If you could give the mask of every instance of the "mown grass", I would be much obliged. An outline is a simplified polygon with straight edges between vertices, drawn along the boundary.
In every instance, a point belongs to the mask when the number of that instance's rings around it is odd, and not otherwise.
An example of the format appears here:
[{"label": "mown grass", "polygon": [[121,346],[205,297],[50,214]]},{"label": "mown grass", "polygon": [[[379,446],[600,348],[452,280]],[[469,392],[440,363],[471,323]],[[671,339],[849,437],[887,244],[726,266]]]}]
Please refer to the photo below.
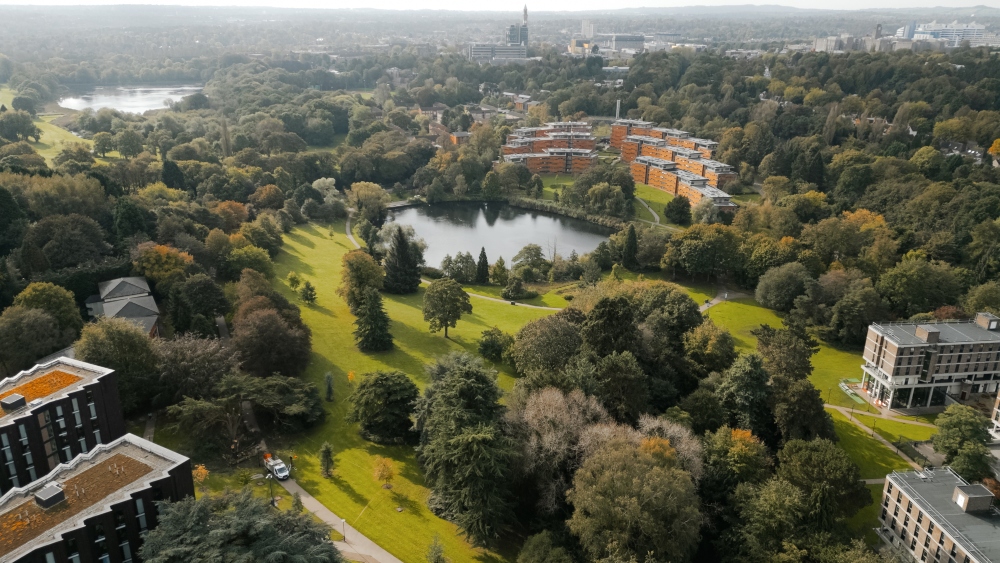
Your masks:
[{"label": "mown grass", "polygon": [[874,530],[878,525],[878,516],[880,508],[881,493],[883,488],[882,484],[866,485],[872,500],[872,503],[863,508],[848,520],[847,524],[848,528],[858,536],[862,536],[867,544],[871,546],[877,545],[880,541],[878,536]]},{"label": "mown grass", "polygon": [[[564,308],[570,304],[563,294],[563,290],[572,289],[577,285],[575,283],[557,282],[559,283],[526,284],[526,288],[538,292],[537,296],[529,299],[517,300],[517,303],[539,306],[549,307]],[[483,285],[469,284],[462,287],[469,293],[477,294],[499,299],[503,299],[501,294],[504,288],[493,285]]]},{"label": "mown grass", "polygon": [[[353,371],[359,379],[363,373],[380,369],[404,371],[421,389],[429,382],[423,367],[436,357],[452,351],[476,352],[481,331],[495,325],[512,334],[527,322],[552,312],[473,298],[473,313],[462,318],[457,327],[449,331],[450,339],[430,333],[422,317],[422,289],[418,294],[402,296],[384,295],[385,308],[393,322],[391,328],[396,344],[394,351],[366,355],[356,349],[352,335],[354,318],[336,291],[340,279],[342,255],[355,247],[346,239],[343,222],[328,226],[308,225],[297,228],[287,235],[284,248],[276,260],[277,281],[294,271],[317,287],[318,299],[314,306],[302,306],[302,317],[313,332],[313,356],[304,378],[324,389],[324,373],[332,373],[335,383],[335,401],[323,404],[328,414],[324,423],[302,434],[268,443],[271,447],[298,455],[296,481],[318,500],[403,561],[421,562],[435,535],[440,536],[447,557],[454,561],[502,561],[513,555],[474,548],[467,543],[454,525],[432,514],[427,507],[428,492],[410,446],[381,446],[361,440],[356,425],[345,422],[352,387],[347,375]],[[399,472],[392,490],[384,490],[372,477],[375,455],[392,458]],[[331,480],[320,477],[317,452],[324,441],[329,441],[335,449],[335,475]],[[515,378],[499,365],[501,387],[511,389]],[[274,285],[291,300],[295,294],[281,280]]]},{"label": "mown grass", "polygon": [[859,466],[862,479],[883,478],[894,470],[910,470],[910,465],[893,451],[871,437],[870,433],[867,434],[838,411],[831,409],[826,410],[832,416],[836,433],[839,439],[838,445],[844,449],[853,462]]},{"label": "mown grass", "polygon": [[933,435],[937,433],[937,429],[935,428],[869,416],[864,414],[857,414],[853,416],[868,428],[875,427],[875,432],[890,442],[909,441],[925,441],[930,439]]},{"label": "mown grass", "polygon": [[[50,122],[60,116],[51,114],[37,117],[34,120],[35,125],[41,130],[42,134],[39,142],[28,142],[51,166],[54,159],[64,147],[71,144],[82,143],[92,147],[92,142],[77,136]],[[9,87],[0,88],[0,104],[6,105],[9,110],[15,93]]]}]

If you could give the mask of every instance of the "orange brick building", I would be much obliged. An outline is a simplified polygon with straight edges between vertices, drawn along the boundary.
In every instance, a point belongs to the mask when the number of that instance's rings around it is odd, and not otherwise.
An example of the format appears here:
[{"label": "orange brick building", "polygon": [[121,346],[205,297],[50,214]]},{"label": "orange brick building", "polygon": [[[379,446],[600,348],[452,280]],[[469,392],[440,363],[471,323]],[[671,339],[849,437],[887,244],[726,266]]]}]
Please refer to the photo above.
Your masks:
[{"label": "orange brick building", "polygon": [[664,140],[667,145],[675,146],[697,151],[704,158],[712,158],[719,144],[714,141],[692,137],[688,132],[676,129],[656,127],[654,123],[645,121],[623,119],[613,123],[611,129],[610,145],[621,150],[630,136],[638,136],[649,137]]},{"label": "orange brick building", "polygon": [[563,131],[552,131],[543,136],[533,136],[517,137],[512,133],[508,138],[508,143],[500,148],[505,156],[511,154],[537,153],[550,148],[581,148],[591,150],[596,149],[596,140],[589,132]]},{"label": "orange brick building", "polygon": [[643,183],[677,196],[684,195],[693,205],[705,198],[709,198],[713,200],[715,206],[731,212],[736,209],[729,195],[716,187],[709,185],[708,178],[680,169],[677,163],[672,161],[648,156],[637,156],[630,165],[631,174],[636,182]]},{"label": "orange brick building", "polygon": [[705,158],[701,151],[670,144],[671,137],[664,139],[648,136],[629,135],[621,144],[621,161],[626,162],[632,162],[641,157],[647,157],[672,162],[676,169],[686,171],[706,178],[708,185],[717,188],[729,181],[736,178],[736,174],[732,167],[723,163]]},{"label": "orange brick building", "polygon": [[578,174],[587,170],[596,164],[598,156],[596,151],[580,148],[550,148],[538,153],[521,153],[505,155],[505,161],[520,163],[526,166],[532,174],[554,174],[563,173]]},{"label": "orange brick building", "polygon": [[533,173],[566,173],[577,174],[585,171],[597,163],[596,140],[593,136],[591,125],[585,122],[549,122],[540,127],[525,127],[514,130],[507,138],[507,144],[500,148],[505,161],[522,163]]}]

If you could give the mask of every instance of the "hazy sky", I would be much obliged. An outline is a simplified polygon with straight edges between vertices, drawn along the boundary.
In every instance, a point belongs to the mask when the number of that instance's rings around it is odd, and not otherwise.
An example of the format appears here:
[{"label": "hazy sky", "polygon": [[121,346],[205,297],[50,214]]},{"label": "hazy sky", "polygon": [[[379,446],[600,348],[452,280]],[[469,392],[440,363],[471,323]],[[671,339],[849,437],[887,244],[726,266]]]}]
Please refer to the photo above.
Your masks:
[{"label": "hazy sky", "polygon": [[[501,10],[511,10],[506,3],[488,2],[477,2],[466,0],[380,0],[376,2],[361,2],[338,0],[172,0],[166,1],[148,0],[0,0],[0,4],[37,5],[161,4],[203,6],[278,6],[288,8],[352,8],[365,7],[389,9]],[[725,5],[748,4],[737,0],[619,0],[612,2],[605,0],[534,0],[529,3],[529,10],[552,11],[602,10],[622,8],[649,7],[671,7],[701,5]],[[760,4],[774,4],[804,8],[845,9],[929,7],[955,4],[950,7],[979,5],[1000,8],[1000,0],[970,0],[966,1],[928,0],[839,0],[835,2],[818,2],[814,0],[779,0]],[[514,0],[513,5],[523,4],[523,0]]]}]

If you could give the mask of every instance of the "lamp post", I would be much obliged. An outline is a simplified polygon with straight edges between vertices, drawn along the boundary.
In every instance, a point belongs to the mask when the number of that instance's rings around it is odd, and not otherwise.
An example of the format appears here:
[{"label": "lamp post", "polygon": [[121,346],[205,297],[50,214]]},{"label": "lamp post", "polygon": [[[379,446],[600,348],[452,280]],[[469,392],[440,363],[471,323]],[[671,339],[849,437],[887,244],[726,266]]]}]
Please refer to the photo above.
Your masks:
[{"label": "lamp post", "polygon": [[342,530],[344,538],[344,541],[347,542],[346,533],[346,519],[342,519]]}]

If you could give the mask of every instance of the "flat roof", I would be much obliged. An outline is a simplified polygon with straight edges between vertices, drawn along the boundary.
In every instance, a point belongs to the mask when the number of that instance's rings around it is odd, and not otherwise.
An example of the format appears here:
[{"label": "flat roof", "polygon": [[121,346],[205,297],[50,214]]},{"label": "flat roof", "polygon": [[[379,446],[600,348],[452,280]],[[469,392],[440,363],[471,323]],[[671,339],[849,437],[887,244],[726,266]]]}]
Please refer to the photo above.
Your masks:
[{"label": "flat roof", "polygon": [[712,140],[700,138],[690,137],[688,140],[695,142],[697,144],[708,146],[717,146],[718,142]]},{"label": "flat roof", "polygon": [[721,170],[733,170],[732,166],[715,160],[702,158],[698,160],[707,168],[712,169],[717,172]]},{"label": "flat roof", "polygon": [[927,514],[972,557],[982,563],[993,561],[1000,561],[1000,515],[993,508],[989,512],[973,513],[964,512],[952,499],[955,487],[969,484],[947,466],[936,470],[897,472],[888,475],[888,479],[914,501],[917,506]]},{"label": "flat roof", "polygon": [[660,132],[672,137],[679,138],[686,138],[690,136],[690,133],[682,130],[675,129],[669,128],[664,128],[659,127],[652,129],[655,131]]},{"label": "flat roof", "polygon": [[630,135],[626,137],[627,141],[637,142],[641,142],[647,144],[653,144],[659,146],[666,146],[667,142],[663,139],[657,138],[657,137],[638,135]]},{"label": "flat roof", "polygon": [[677,164],[673,161],[647,156],[640,156],[635,159],[635,162],[652,166],[662,169],[673,171]]},{"label": "flat roof", "polygon": [[651,126],[656,125],[652,122],[644,121],[640,120],[624,119],[619,119],[612,123],[615,125],[620,125],[643,126]]},{"label": "flat roof", "polygon": [[672,145],[670,150],[676,155],[681,156],[687,158],[691,160],[702,160],[702,153],[698,150]]},{"label": "flat roof", "polygon": [[[46,363],[40,364],[0,381],[0,398],[16,393],[24,396],[28,404],[26,408],[32,408],[31,402],[38,400],[45,402],[64,397],[114,370],[109,369],[65,357],[61,357]],[[9,414],[0,409],[0,424],[4,423],[6,418],[21,412],[22,408]]]},{"label": "flat roof", "polygon": [[912,323],[874,323],[870,326],[898,345],[922,345],[929,344],[915,335],[918,326],[927,326],[939,330],[939,340],[937,344],[996,343],[1000,343],[1000,332],[987,330],[971,321],[930,322]]},{"label": "flat roof", "polygon": [[[70,462],[61,464],[46,476],[22,487],[12,489],[0,498],[0,528],[4,532],[0,537],[0,557],[4,560],[16,560],[41,547],[61,540],[65,533],[84,526],[84,521],[109,510],[111,505],[130,499],[132,494],[150,486],[150,482],[169,476],[169,470],[186,461],[186,457],[131,434],[126,435],[110,443],[99,445],[90,452],[76,457]],[[35,501],[35,494],[53,484],[60,486],[66,499],[49,509],[41,508]]]}]

